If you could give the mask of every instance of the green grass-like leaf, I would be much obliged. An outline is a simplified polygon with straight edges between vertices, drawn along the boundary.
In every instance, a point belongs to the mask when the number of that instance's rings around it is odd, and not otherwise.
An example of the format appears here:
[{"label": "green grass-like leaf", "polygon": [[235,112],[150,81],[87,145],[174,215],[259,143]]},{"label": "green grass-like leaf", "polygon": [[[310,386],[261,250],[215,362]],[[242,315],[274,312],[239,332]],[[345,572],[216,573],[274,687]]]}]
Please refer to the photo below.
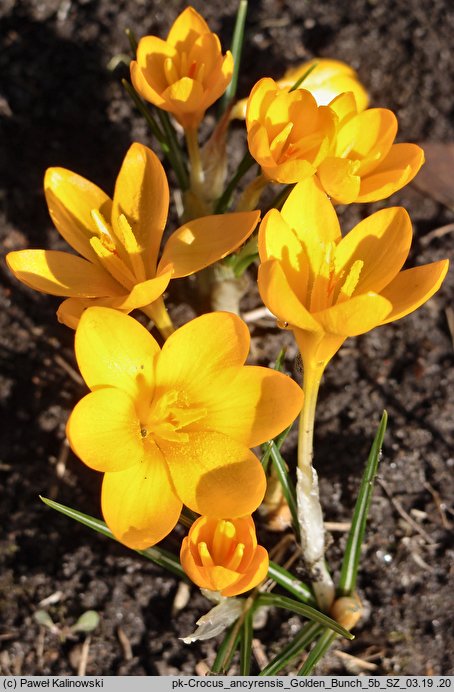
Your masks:
[{"label": "green grass-like leaf", "polygon": [[251,167],[256,163],[249,151],[246,151],[234,174],[228,184],[220,198],[217,201],[214,211],[215,214],[224,214],[230,205],[233,194],[239,182]]},{"label": "green grass-like leaf", "polygon": [[210,672],[213,674],[225,674],[230,666],[231,662],[240,642],[240,632],[236,630],[236,623],[233,623],[227,632],[221,644],[218,649],[216,657]]},{"label": "green grass-like leaf", "polygon": [[270,560],[268,572],[268,577],[274,580],[279,585],[301,601],[312,606],[316,606],[316,600],[311,590],[307,585],[296,578],[284,568]]},{"label": "green grass-like leaf", "polygon": [[259,674],[261,676],[269,676],[276,675],[296,658],[301,655],[305,648],[309,646],[322,630],[322,628],[318,623],[310,622],[304,625],[300,631],[279,653],[276,657],[271,660]]},{"label": "green grass-like leaf", "polygon": [[305,661],[303,665],[296,675],[301,676],[306,676],[310,674],[315,666],[328,650],[331,646],[336,637],[336,633],[329,630],[325,630]]},{"label": "green grass-like leaf", "polygon": [[[107,526],[104,521],[95,518],[47,498],[40,496],[40,499],[49,507],[79,522],[95,531],[104,535],[113,540],[117,540]],[[185,573],[181,566],[178,557],[158,546],[154,546],[145,550],[134,551],[176,575],[180,578],[189,581]]]},{"label": "green grass-like leaf", "polygon": [[277,607],[286,609],[301,615],[328,628],[334,632],[350,640],[354,639],[354,636],[328,616],[312,607],[303,603],[287,597],[275,594],[261,593],[256,600],[256,605],[264,605]]},{"label": "green grass-like leaf", "polygon": [[313,71],[318,65],[318,63],[316,63],[310,67],[292,86],[289,90],[289,93],[299,88],[301,85]]},{"label": "green grass-like leaf", "polygon": [[225,111],[228,106],[234,99],[236,95],[240,65],[241,61],[241,56],[244,40],[244,35],[245,25],[248,7],[248,0],[240,0],[237,12],[231,47],[231,52],[233,56],[234,66],[232,78],[220,102],[218,116],[220,117]]},{"label": "green grass-like leaf", "polygon": [[372,445],[360,487],[344,556],[339,580],[338,591],[338,596],[348,596],[352,594],[356,586],[357,575],[368,514],[370,506],[375,479],[380,459],[382,446],[387,424],[387,412],[384,410],[379,427]]},{"label": "green grass-like leaf", "polygon": [[240,632],[241,639],[240,646],[240,675],[249,676],[250,672],[252,653],[253,625],[252,623],[253,613],[250,608],[245,615],[243,623]]},{"label": "green grass-like leaf", "polygon": [[279,448],[283,443],[291,427],[291,426],[282,433],[283,437],[278,436],[277,441],[273,440],[267,444],[261,461],[262,465],[266,464],[270,458],[278,475],[282,488],[285,499],[288,504],[291,513],[293,525],[298,541],[300,534],[298,519],[296,492],[287,470],[285,462],[280,452]]}]

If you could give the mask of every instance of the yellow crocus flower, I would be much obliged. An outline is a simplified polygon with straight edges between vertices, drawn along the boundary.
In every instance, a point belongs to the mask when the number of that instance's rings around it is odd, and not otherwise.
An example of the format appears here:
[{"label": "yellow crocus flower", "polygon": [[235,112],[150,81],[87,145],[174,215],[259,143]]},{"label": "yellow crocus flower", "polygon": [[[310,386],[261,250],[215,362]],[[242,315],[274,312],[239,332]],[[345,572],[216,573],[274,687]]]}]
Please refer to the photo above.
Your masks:
[{"label": "yellow crocus flower", "polygon": [[[310,92],[314,97],[318,105],[327,105],[337,96],[345,92],[353,92],[359,112],[366,109],[369,101],[367,91],[361,83],[355,70],[344,62],[338,60],[323,58],[315,58],[288,69],[283,76],[277,82],[279,87],[289,89],[310,70],[312,71],[305,78],[300,87]],[[230,117],[244,119],[246,114],[247,99],[242,99],[236,103],[232,110]]]},{"label": "yellow crocus flower", "polygon": [[196,129],[203,117],[206,110],[223,94],[231,80],[233,72],[233,58],[229,50],[223,57],[219,37],[211,31],[203,18],[192,7],[188,7],[177,18],[171,28],[166,41],[154,35],[143,37],[139,42],[137,50],[137,60],[131,62],[131,80],[137,92],[146,100],[158,107],[171,113],[186,131]]},{"label": "yellow crocus flower", "polygon": [[117,539],[131,548],[142,549],[158,542],[172,530],[178,519],[183,503],[196,512],[218,519],[243,516],[252,513],[263,499],[266,482],[262,466],[250,449],[275,436],[294,420],[302,406],[303,394],[301,388],[287,376],[264,367],[244,366],[250,343],[249,331],[243,321],[232,313],[209,313],[193,320],[171,334],[161,349],[150,333],[133,318],[109,308],[94,307],[84,311],[76,331],[75,352],[80,371],[91,392],[76,405],[67,423],[67,436],[72,449],[90,468],[104,473],[101,502],[105,521]]},{"label": "yellow crocus flower", "polygon": [[410,143],[394,143],[398,127],[397,118],[390,110],[381,108],[371,108],[360,113],[352,93],[345,93],[335,98],[329,105],[338,118],[338,127],[336,136],[332,142],[332,149],[329,154],[321,163],[317,172],[320,182],[334,203],[371,202],[385,199],[411,181],[418,172],[424,162],[424,152],[418,145]]},{"label": "yellow crocus flower", "polygon": [[280,87],[272,78],[263,78],[253,88],[248,100],[246,116],[246,123],[248,135],[248,146],[251,154],[261,166],[263,175],[270,180],[282,183],[294,183],[313,175],[320,164],[330,151],[332,140],[336,133],[337,118],[331,109],[325,106],[319,106],[310,92],[300,88],[290,92],[287,87]]},{"label": "yellow crocus flower", "polygon": [[253,588],[266,578],[269,565],[268,553],[264,547],[257,545],[257,541],[254,523],[251,515],[233,519],[216,519],[204,516],[197,519],[191,527],[188,535],[183,541],[180,554],[181,565],[192,581],[200,587],[218,592],[225,597],[235,596]]},{"label": "yellow crocus flower", "polygon": [[117,179],[113,201],[97,186],[79,175],[63,168],[50,168],[46,173],[44,183],[49,212],[58,231],[81,257],[60,251],[40,250],[23,250],[9,253],[6,259],[10,270],[20,281],[37,290],[54,295],[67,297],[58,310],[58,320],[74,329],[84,309],[91,305],[101,305],[127,312],[140,308],[153,319],[164,334],[172,330],[161,298],[170,279],[187,276],[222,258],[240,246],[253,230],[259,218],[259,212],[208,216],[188,222],[171,234],[158,261],[158,255],[167,218],[169,203],[169,188],[164,170],[157,156],[142,144],[134,143],[127,152]]},{"label": "yellow crocus flower", "polygon": [[411,221],[405,209],[398,207],[381,210],[364,219],[343,238],[335,210],[315,177],[295,186],[280,212],[275,209],[270,210],[262,221],[259,232],[259,250],[261,262],[258,281],[262,299],[271,311],[284,325],[293,330],[306,366],[312,363],[325,366],[347,337],[362,334],[377,326],[396,320],[412,312],[429,299],[440,287],[448,268],[448,259],[401,271],[410,249],[412,237]]}]

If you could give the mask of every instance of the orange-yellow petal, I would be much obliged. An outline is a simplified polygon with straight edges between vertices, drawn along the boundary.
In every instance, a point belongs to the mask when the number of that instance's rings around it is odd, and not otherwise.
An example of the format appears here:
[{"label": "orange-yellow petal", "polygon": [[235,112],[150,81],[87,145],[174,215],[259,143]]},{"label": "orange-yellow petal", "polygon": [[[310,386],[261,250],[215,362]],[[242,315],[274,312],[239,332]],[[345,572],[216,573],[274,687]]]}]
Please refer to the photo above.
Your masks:
[{"label": "orange-yellow petal", "polygon": [[282,322],[312,332],[317,332],[322,329],[319,323],[310,313],[297,296],[291,287],[280,262],[276,260],[270,260],[259,265],[258,278],[258,283],[260,294],[264,303],[273,314]]},{"label": "orange-yellow petal", "polygon": [[198,271],[221,259],[238,248],[249,236],[256,226],[260,216],[260,211],[252,211],[208,216],[190,221],[178,229],[171,235],[166,244],[158,269],[172,263],[175,278],[185,277]]},{"label": "orange-yellow petal", "polygon": [[129,395],[118,389],[108,387],[94,391],[87,395],[77,403],[68,421],[66,431],[69,442],[74,453],[78,455],[87,466],[98,471],[110,471],[114,472],[126,469],[135,464],[140,464],[144,456],[143,442],[140,431],[140,424],[133,401]]},{"label": "orange-yellow petal", "polygon": [[147,147],[139,143],[133,143],[129,149],[126,155],[116,181],[113,203],[112,216],[112,222],[114,230],[118,236],[118,220],[121,214],[125,214],[143,256],[148,278],[152,278],[157,262],[157,258],[161,241],[167,218],[169,203],[169,190],[166,176],[161,163],[156,155]]},{"label": "orange-yellow petal", "polygon": [[255,587],[263,581],[267,575],[269,567],[269,558],[267,550],[261,546],[256,546],[255,553],[252,561],[248,567],[246,573],[240,576],[240,578],[233,584],[224,588],[221,592],[223,596],[228,597],[238,595],[247,591]]},{"label": "orange-yellow petal", "polygon": [[402,143],[393,145],[389,153],[371,173],[362,179],[357,202],[370,202],[385,199],[411,181],[416,175],[424,162],[424,152],[417,144]]},{"label": "orange-yellow petal", "polygon": [[338,304],[314,314],[314,318],[318,320],[326,333],[342,336],[355,336],[364,333],[381,324],[390,313],[392,309],[392,303],[382,296],[374,293],[368,293],[351,298],[344,302]]},{"label": "orange-yellow petal", "polygon": [[392,304],[392,311],[382,320],[382,324],[399,319],[414,311],[423,304],[437,292],[448,271],[449,263],[448,259],[436,262],[406,270],[401,272],[381,291],[381,295]]},{"label": "orange-yellow petal", "polygon": [[170,533],[178,521],[182,506],[174,491],[164,460],[158,448],[149,449],[143,461],[123,471],[105,474],[103,481],[101,498],[103,515],[108,526],[119,541],[133,549],[142,550],[157,543]]},{"label": "orange-yellow petal", "polygon": [[99,187],[83,177],[66,169],[56,167],[47,169],[44,179],[44,189],[50,215],[57,229],[65,240],[82,256],[90,260],[96,260],[96,255],[90,245],[89,238],[96,234],[96,228],[90,212],[94,209],[100,211],[104,218],[110,219],[111,211],[111,200]]},{"label": "orange-yellow petal", "polygon": [[154,278],[136,284],[128,295],[120,297],[110,301],[111,307],[127,312],[146,306],[155,301],[162,295],[166,289],[173,274],[173,270],[171,266]]},{"label": "orange-yellow petal", "polygon": [[323,188],[326,192],[336,203],[345,204],[350,204],[356,200],[360,191],[361,179],[357,174],[358,166],[358,162],[348,159],[344,159],[336,157],[327,157],[320,165],[317,171],[317,175]]},{"label": "orange-yellow petal", "polygon": [[211,429],[229,436],[249,447],[254,447],[274,437],[294,421],[301,409],[303,401],[303,393],[299,385],[286,375],[261,367],[247,366],[239,370],[238,374],[213,392],[211,397],[207,415],[200,423],[200,428],[207,430]]},{"label": "orange-yellow petal", "polygon": [[8,266],[17,279],[36,290],[53,295],[73,297],[96,297],[121,295],[124,290],[98,263],[93,263],[74,255],[60,251],[40,250],[22,250],[9,253],[6,258]]},{"label": "orange-yellow petal", "polygon": [[252,513],[262,501],[266,486],[266,479],[261,465],[256,456],[245,446],[226,436],[216,432],[189,433],[187,443],[160,442],[160,446],[165,456],[176,492],[181,501],[194,511],[216,518],[237,517]]},{"label": "orange-yellow petal", "polygon": [[285,202],[281,211],[282,216],[289,226],[294,229],[301,242],[305,245],[313,277],[318,271],[325,255],[325,244],[331,242],[337,242],[341,235],[339,223],[336,213],[332,204],[315,176],[296,185]]},{"label": "orange-yellow petal", "polygon": [[243,365],[249,352],[250,338],[248,329],[244,322],[234,314],[225,312],[214,312],[205,314],[187,323],[181,327],[166,340],[157,364],[156,376],[157,386],[167,389],[175,389],[188,392],[204,390],[209,392],[214,385],[216,377],[222,376],[226,369],[236,368]]},{"label": "orange-yellow petal", "polygon": [[352,295],[356,295],[370,291],[378,293],[395,277],[405,263],[410,249],[412,237],[412,229],[410,217],[403,207],[393,207],[378,211],[364,219],[351,230],[340,242],[336,249],[335,261],[337,274],[342,272],[347,276],[354,262],[359,260],[363,263],[356,287]]},{"label": "orange-yellow petal", "polygon": [[167,41],[170,45],[175,47],[178,51],[189,50],[198,37],[205,33],[210,33],[209,27],[201,15],[192,7],[187,7],[180,14],[174,22],[167,37]]},{"label": "orange-yellow petal", "polygon": [[76,358],[83,377],[91,389],[108,386],[117,387],[126,392],[135,400],[142,396],[150,396],[154,381],[154,362],[160,351],[158,344],[148,331],[134,319],[115,310],[101,307],[93,307],[86,310],[83,314],[76,332],[75,345]]}]

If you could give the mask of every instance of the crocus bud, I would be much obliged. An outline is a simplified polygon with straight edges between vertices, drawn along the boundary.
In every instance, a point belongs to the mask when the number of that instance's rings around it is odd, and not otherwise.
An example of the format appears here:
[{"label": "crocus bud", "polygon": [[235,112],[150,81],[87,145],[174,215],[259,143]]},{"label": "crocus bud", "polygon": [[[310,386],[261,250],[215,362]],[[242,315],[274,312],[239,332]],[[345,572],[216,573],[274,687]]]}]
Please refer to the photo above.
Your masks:
[{"label": "crocus bud", "polygon": [[234,596],[249,590],[258,585],[267,575],[269,563],[268,552],[257,544],[254,522],[250,516],[233,519],[219,519],[203,516],[194,522],[187,537],[183,541],[180,556],[182,567],[195,584],[209,590],[220,592],[222,596]]},{"label": "crocus bud", "polygon": [[232,78],[233,70],[233,57],[229,51],[223,56],[218,36],[211,32],[205,21],[192,7],[188,7],[179,16],[174,23],[165,41],[155,36],[146,36],[140,40],[137,51],[137,60],[131,62],[131,78],[134,86],[142,97],[156,106],[173,114],[184,129],[195,129],[202,119],[207,108],[211,105],[223,94]]}]

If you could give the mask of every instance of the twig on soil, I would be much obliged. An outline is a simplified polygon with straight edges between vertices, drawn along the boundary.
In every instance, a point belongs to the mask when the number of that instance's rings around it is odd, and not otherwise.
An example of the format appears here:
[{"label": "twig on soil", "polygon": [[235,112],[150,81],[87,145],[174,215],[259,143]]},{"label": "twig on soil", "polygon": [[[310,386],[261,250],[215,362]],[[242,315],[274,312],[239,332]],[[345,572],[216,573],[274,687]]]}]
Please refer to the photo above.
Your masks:
[{"label": "twig on soil", "polygon": [[59,354],[55,354],[54,359],[57,365],[67,373],[78,385],[83,386],[84,382],[82,378],[70,364]]},{"label": "twig on soil", "polygon": [[130,661],[133,657],[132,647],[128,637],[122,628],[118,625],[117,632],[117,636],[123,652],[123,656],[125,661]]},{"label": "twig on soil", "polygon": [[434,542],[430,535],[407,513],[399,501],[393,497],[385,481],[378,478],[377,481],[380,485],[384,491],[393,506],[400,515],[416,532],[420,534],[429,545],[433,545]]},{"label": "twig on soil", "polygon": [[329,531],[346,532],[350,530],[351,526],[351,522],[324,522],[324,526],[325,530]]},{"label": "twig on soil", "polygon": [[255,658],[260,669],[264,668],[268,665],[269,661],[268,657],[266,655],[263,645],[259,639],[254,638],[252,641],[252,652]]},{"label": "twig on soil", "polygon": [[85,676],[87,667],[91,637],[89,634],[84,641],[82,647],[81,651],[81,655],[78,668],[78,673],[77,671],[78,676]]},{"label": "twig on soil", "polygon": [[445,225],[433,230],[420,239],[420,245],[424,247],[429,245],[433,239],[437,239],[442,237],[454,231],[454,222],[449,224]]},{"label": "twig on soil", "polygon": [[265,307],[260,307],[242,314],[242,319],[247,323],[255,322],[262,319],[266,319],[267,321],[271,321],[276,322],[276,317]]},{"label": "twig on soil", "polygon": [[431,494],[437,509],[440,515],[442,524],[444,528],[448,529],[452,529],[452,522],[449,521],[446,514],[446,506],[441,497],[439,493],[426,481],[423,484],[424,486],[429,492]]},{"label": "twig on soil", "polygon": [[446,319],[447,321],[448,327],[450,334],[453,347],[454,349],[454,311],[449,305],[445,310]]},{"label": "twig on soil", "polygon": [[361,670],[372,671],[376,670],[378,666],[373,663],[339,650],[335,650],[334,654],[345,662],[346,669],[350,672],[354,672],[356,673]]}]

